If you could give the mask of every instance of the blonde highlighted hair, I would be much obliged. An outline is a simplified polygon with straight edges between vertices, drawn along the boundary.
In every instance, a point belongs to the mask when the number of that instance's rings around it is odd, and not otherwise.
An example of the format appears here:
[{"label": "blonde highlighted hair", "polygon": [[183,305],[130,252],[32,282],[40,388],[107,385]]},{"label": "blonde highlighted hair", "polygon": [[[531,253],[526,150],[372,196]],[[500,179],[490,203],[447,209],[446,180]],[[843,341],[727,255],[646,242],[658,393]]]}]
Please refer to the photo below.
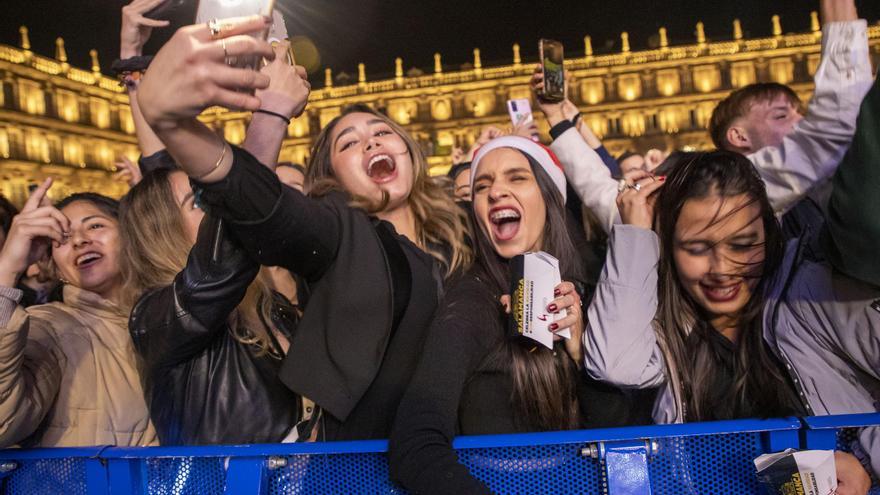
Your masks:
[{"label": "blonde highlighted hair", "polygon": [[[170,180],[171,174],[184,172],[164,169],[151,172],[127,194],[121,203],[119,221],[122,234],[122,271],[125,282],[123,301],[124,307],[130,310],[145,292],[170,285],[186,265],[189,253],[193,247],[187,238],[180,209],[175,199]],[[269,354],[281,358],[272,346],[267,325],[271,325],[271,311],[274,300],[271,281],[264,267],[248,288],[245,296],[228,320],[233,335],[240,343],[256,346],[258,356]]]},{"label": "blonde highlighted hair", "polygon": [[[386,116],[365,105],[360,104],[347,107],[322,130],[312,149],[306,175],[305,188],[311,196],[322,196],[333,190],[344,190],[334,175],[331,159],[331,135],[341,119],[353,113],[366,113],[383,121],[405,142],[413,165],[413,183],[408,201],[416,220],[417,243],[427,252],[445,265],[447,276],[469,267],[473,259],[472,251],[466,240],[468,231],[465,212],[455,204],[450,194],[436,181],[429,176],[427,161],[418,144],[402,127]],[[378,203],[352,194],[352,206],[361,208],[372,214],[382,211],[387,206],[389,199],[387,193],[383,191],[383,200]],[[448,254],[431,248],[431,244],[448,247]]]}]

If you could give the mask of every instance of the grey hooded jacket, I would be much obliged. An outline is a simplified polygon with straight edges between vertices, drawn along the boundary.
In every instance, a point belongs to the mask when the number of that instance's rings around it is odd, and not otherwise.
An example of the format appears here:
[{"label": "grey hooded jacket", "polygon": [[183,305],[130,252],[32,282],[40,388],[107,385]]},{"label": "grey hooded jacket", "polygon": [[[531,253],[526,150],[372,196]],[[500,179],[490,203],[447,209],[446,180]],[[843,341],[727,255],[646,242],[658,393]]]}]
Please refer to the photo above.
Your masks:
[{"label": "grey hooded jacket", "polygon": [[[880,409],[880,290],[836,273],[828,265],[800,260],[798,242],[794,241],[787,246],[783,262],[765,296],[764,337],[790,374],[808,414],[819,415],[870,413]],[[654,419],[659,423],[683,422],[685,414],[673,364],[667,362],[654,329],[657,308],[659,245],[658,236],[652,231],[628,225],[615,225],[610,236],[607,261],[588,312],[589,327],[584,335],[586,369],[595,378],[621,387],[640,388],[663,386],[654,408]],[[880,426],[860,430],[855,453],[871,466],[876,476],[880,474]]]}]

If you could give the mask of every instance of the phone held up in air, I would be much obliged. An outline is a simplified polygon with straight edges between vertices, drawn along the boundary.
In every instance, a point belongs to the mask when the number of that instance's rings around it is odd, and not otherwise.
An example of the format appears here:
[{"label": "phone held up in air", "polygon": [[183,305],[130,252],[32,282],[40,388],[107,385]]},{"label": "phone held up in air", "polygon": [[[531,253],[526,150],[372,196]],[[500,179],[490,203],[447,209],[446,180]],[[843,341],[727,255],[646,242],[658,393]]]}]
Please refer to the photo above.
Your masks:
[{"label": "phone held up in air", "polygon": [[[259,15],[272,18],[275,0],[199,0],[196,20],[197,24],[206,23],[215,19],[220,20],[232,18]],[[249,56],[247,57],[230,57],[228,64],[235,67],[258,69],[262,61],[259,57]],[[267,38],[270,28],[253,36],[263,40]]]},{"label": "phone held up in air", "polygon": [[[508,112],[513,126],[533,120],[533,115],[531,105],[529,99],[514,99],[507,101]],[[532,140],[539,141],[539,135],[532,135]]]},{"label": "phone held up in air", "polygon": [[565,96],[564,55],[563,45],[557,41],[546,39],[541,39],[539,43],[539,53],[542,67],[544,86],[542,91],[538,95],[543,101],[552,102],[559,102],[563,100]]},{"label": "phone held up in air", "polygon": [[185,6],[187,0],[165,0],[157,6],[143,14],[145,18],[157,20],[168,20]]}]

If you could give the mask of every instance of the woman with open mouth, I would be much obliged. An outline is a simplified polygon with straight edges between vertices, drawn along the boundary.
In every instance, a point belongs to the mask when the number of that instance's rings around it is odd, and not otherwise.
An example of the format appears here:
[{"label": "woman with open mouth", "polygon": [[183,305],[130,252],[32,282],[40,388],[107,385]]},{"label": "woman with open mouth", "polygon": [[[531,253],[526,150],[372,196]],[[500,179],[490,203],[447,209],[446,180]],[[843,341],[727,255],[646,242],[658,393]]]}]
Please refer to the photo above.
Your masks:
[{"label": "woman with open mouth", "polygon": [[[551,151],[528,138],[510,136],[493,139],[478,151],[472,163],[472,219],[476,260],[473,268],[451,285],[431,327],[421,361],[399,409],[390,441],[390,465],[392,477],[416,493],[483,493],[489,490],[461,465],[451,443],[453,436],[571,429],[626,424],[630,419],[622,394],[583,380],[578,368],[583,359],[581,337],[584,326],[578,286],[583,286],[583,267],[565,224],[566,183],[563,171]],[[550,314],[567,311],[567,315],[551,325],[551,331],[571,330],[571,339],[556,341],[553,351],[536,342],[507,332],[506,304],[510,281],[508,261],[521,253],[545,251],[559,260],[562,279],[547,310]]]},{"label": "woman with open mouth", "polygon": [[[216,104],[259,111],[261,100],[240,90],[265,88],[269,80],[256,71],[225,66],[224,56],[251,54],[272,59],[272,46],[245,34],[266,29],[267,20],[258,17],[228,21],[216,32],[206,25],[182,27],[155,57],[138,90],[144,116],[175,159],[202,190],[201,198],[213,215],[222,218],[248,255],[264,266],[280,266],[305,278],[312,293],[278,376],[292,391],[315,402],[321,411],[316,427],[318,440],[387,438],[398,404],[415,368],[430,320],[441,297],[446,277],[469,264],[464,214],[428,175],[426,159],[411,136],[389,118],[365,106],[348,109],[323,128],[311,153],[306,180],[307,194],[281,185],[277,176],[250,154],[225,142],[196,119],[202,110]],[[287,123],[277,119],[282,130]]]},{"label": "woman with open mouth", "polygon": [[[589,327],[584,335],[586,368],[595,378],[626,387],[662,387],[654,407],[654,420],[660,423],[875,412],[880,383],[877,372],[880,313],[870,307],[880,296],[878,289],[833,273],[828,265],[806,261],[796,240],[786,246],[762,181],[752,164],[741,154],[720,151],[702,154],[676,166],[666,179],[638,171],[621,182],[618,202],[623,225],[613,226],[605,269],[588,312]],[[871,485],[866,471],[852,455],[837,452],[839,493],[864,494]],[[874,427],[861,431],[859,440],[875,467],[880,453],[880,441]]]},{"label": "woman with open mouth", "polygon": [[[75,194],[52,206],[46,194],[53,182],[48,178],[31,196],[15,218],[0,256],[0,395],[0,447],[14,445],[51,447],[108,445],[145,446],[157,444],[157,437],[149,417],[131,340],[128,333],[127,316],[119,301],[123,284],[120,267],[118,204],[115,200],[93,193]],[[64,285],[62,302],[23,308],[17,305],[22,293],[14,287],[17,279],[32,263],[50,256]]]}]

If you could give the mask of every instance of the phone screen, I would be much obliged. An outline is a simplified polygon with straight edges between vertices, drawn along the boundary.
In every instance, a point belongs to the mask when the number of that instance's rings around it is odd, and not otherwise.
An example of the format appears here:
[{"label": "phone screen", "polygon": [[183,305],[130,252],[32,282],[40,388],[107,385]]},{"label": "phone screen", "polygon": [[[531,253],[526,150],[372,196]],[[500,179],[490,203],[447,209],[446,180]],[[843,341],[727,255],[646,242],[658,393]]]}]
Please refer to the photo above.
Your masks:
[{"label": "phone screen", "polygon": [[[257,15],[272,17],[275,0],[199,0],[196,20],[197,24],[206,23],[214,19],[221,20],[236,17],[243,17]],[[260,61],[252,57],[242,57],[238,59],[230,59],[229,64],[238,67],[245,67],[258,68]],[[266,39],[268,31],[259,34],[260,39]]]},{"label": "phone screen", "polygon": [[543,100],[553,102],[563,101],[564,97],[564,86],[565,82],[564,73],[564,53],[563,46],[560,42],[552,40],[542,39],[539,46],[544,79],[544,88],[540,96]]}]

